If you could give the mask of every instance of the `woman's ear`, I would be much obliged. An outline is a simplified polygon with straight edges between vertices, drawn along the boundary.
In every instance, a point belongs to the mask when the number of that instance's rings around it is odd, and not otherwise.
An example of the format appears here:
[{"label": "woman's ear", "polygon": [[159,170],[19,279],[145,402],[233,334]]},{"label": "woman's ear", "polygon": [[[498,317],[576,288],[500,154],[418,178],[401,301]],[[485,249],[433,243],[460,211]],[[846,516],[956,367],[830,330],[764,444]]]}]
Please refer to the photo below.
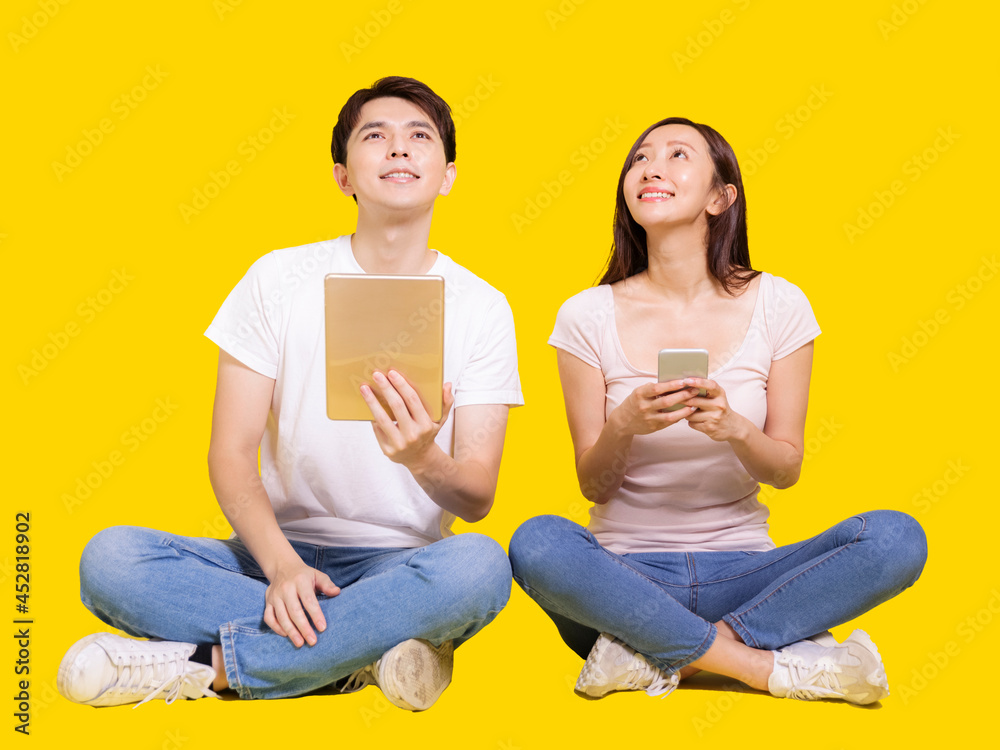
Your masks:
[{"label": "woman's ear", "polygon": [[709,205],[707,209],[709,214],[714,216],[719,215],[729,208],[737,198],[737,190],[733,184],[727,184],[719,190],[716,198]]}]

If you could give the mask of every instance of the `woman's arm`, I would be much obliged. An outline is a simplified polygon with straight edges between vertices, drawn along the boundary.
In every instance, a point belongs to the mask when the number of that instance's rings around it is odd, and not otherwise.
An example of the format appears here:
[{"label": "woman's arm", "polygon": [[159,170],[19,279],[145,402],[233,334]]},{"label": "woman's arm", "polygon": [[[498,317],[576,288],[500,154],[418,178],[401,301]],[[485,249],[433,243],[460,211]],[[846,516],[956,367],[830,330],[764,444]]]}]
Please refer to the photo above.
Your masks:
[{"label": "woman's arm", "polygon": [[636,389],[605,419],[606,386],[603,372],[560,348],[557,352],[559,373],[563,391],[568,421],[575,452],[577,474],[581,491],[587,499],[598,504],[605,504],[621,487],[633,438],[636,434],[648,434],[670,426],[693,413],[695,408],[686,407],[672,412],[662,412],[664,408],[693,399],[697,388],[684,389],[680,381],[646,384]]},{"label": "woman's arm", "polygon": [[690,426],[718,441],[727,441],[749,474],[758,481],[782,489],[795,484],[799,477],[803,457],[805,424],[814,345],[811,341],[785,357],[772,362],[767,382],[767,416],[763,430],[758,429],[752,422],[730,408],[724,392],[713,380],[688,379],[683,382],[706,388],[707,397],[690,399],[688,403],[699,408],[687,417]]}]

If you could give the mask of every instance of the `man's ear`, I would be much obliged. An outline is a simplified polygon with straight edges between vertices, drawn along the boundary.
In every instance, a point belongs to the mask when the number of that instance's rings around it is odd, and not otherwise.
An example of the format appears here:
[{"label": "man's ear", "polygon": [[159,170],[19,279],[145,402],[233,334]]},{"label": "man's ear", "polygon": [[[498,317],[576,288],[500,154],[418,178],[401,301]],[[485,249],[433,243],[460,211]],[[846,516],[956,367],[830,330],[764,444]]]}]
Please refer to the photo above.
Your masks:
[{"label": "man's ear", "polygon": [[711,202],[707,208],[708,213],[713,216],[721,214],[733,204],[737,196],[737,190],[733,184],[726,184],[723,188],[719,190],[715,199]]},{"label": "man's ear", "polygon": [[444,196],[448,195],[453,185],[457,175],[455,163],[449,163],[446,168],[444,179],[440,190],[439,191],[439,195]]},{"label": "man's ear", "polygon": [[348,172],[345,165],[335,163],[333,170],[333,175],[340,190],[347,196],[353,196],[355,191],[349,180]]}]

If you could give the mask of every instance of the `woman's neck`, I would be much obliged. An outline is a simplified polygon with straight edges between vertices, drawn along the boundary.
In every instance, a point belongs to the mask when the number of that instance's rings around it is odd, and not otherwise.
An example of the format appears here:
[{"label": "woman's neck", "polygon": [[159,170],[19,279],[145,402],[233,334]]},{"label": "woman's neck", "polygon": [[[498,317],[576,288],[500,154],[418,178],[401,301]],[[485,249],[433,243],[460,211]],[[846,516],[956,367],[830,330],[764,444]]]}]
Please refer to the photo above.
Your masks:
[{"label": "woman's neck", "polygon": [[707,294],[717,294],[719,283],[708,271],[707,227],[687,226],[661,232],[647,233],[648,266],[645,275],[649,288],[658,293],[678,300],[692,300]]}]

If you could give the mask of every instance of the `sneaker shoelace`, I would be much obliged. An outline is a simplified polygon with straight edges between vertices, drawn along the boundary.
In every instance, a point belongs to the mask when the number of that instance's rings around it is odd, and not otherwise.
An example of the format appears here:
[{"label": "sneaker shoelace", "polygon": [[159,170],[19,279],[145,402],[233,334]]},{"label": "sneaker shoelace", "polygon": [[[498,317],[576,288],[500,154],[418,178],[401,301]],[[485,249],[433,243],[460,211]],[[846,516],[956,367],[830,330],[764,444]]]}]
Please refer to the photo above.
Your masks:
[{"label": "sneaker shoelace", "polygon": [[777,658],[779,664],[788,668],[791,676],[791,685],[785,697],[798,700],[816,700],[824,698],[841,696],[843,691],[836,674],[839,670],[837,666],[827,660],[820,660],[811,664],[807,662],[799,656],[779,653]]},{"label": "sneaker shoelace", "polygon": [[660,696],[665,697],[671,693],[679,685],[679,675],[675,673],[667,675],[644,659],[636,655],[632,655],[624,676],[618,679],[619,684],[630,690],[644,689],[646,694],[652,697]]},{"label": "sneaker shoelace", "polygon": [[146,690],[150,691],[143,700],[136,704],[135,708],[155,698],[166,691],[166,704],[174,702],[188,685],[196,687],[203,696],[217,697],[215,693],[202,685],[188,670],[188,660],[182,653],[166,658],[159,658],[152,654],[131,653],[120,655],[116,661],[117,676],[114,683],[106,692],[116,692],[121,695],[135,694]]},{"label": "sneaker shoelace", "polygon": [[358,691],[371,684],[377,684],[375,677],[377,662],[355,671],[348,679],[339,692],[344,694]]}]

